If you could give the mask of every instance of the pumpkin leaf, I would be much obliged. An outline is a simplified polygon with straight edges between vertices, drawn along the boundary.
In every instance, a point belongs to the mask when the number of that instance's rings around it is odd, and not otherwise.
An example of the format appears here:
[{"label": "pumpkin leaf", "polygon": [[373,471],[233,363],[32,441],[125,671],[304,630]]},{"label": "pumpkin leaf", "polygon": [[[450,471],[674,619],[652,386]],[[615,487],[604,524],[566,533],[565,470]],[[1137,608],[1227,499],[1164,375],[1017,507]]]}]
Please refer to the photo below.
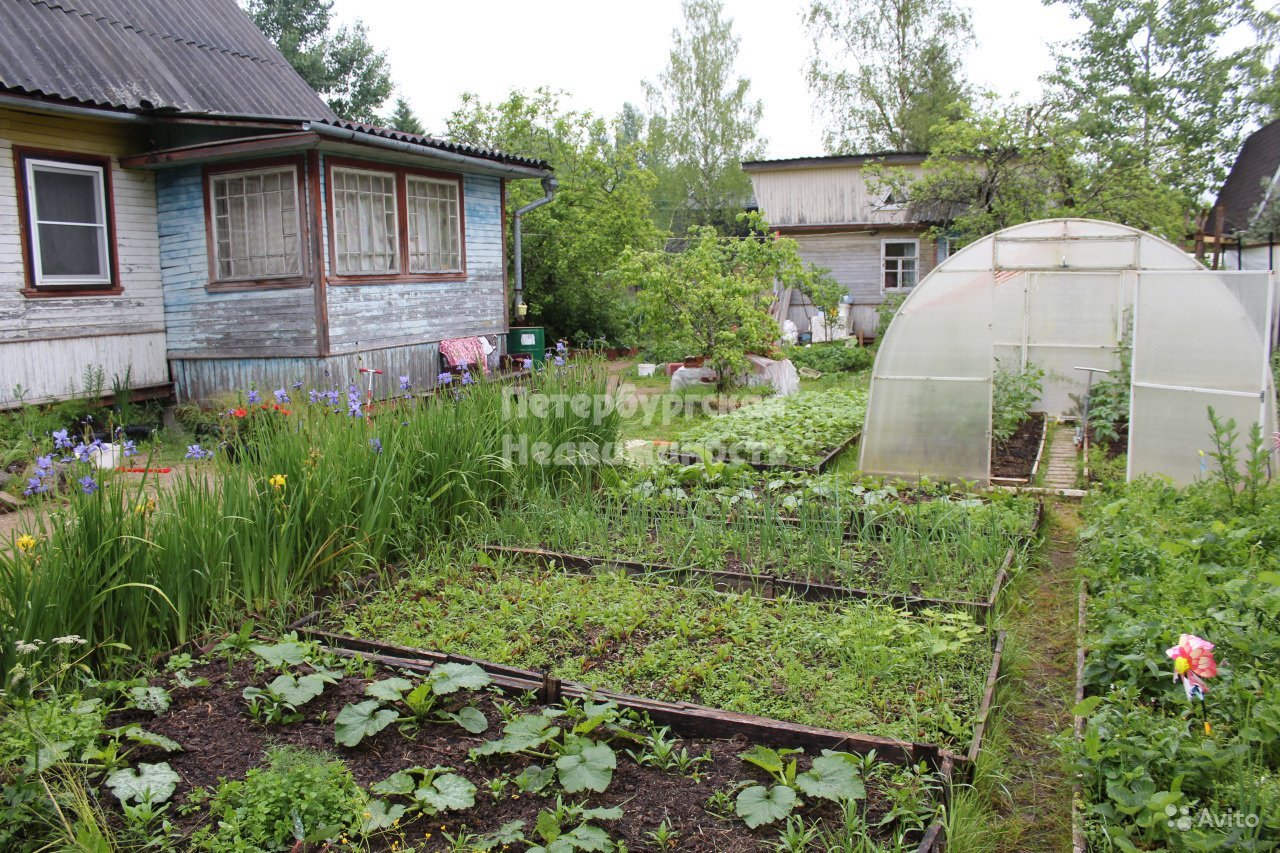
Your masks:
[{"label": "pumpkin leaf", "polygon": [[349,704],[340,711],[336,719],[335,739],[339,744],[350,747],[355,747],[366,737],[377,734],[397,719],[399,715],[394,710],[380,709],[380,702],[374,698],[357,704]]},{"label": "pumpkin leaf", "polygon": [[749,828],[754,828],[783,819],[792,811],[796,804],[796,794],[789,786],[775,785],[770,788],[757,785],[746,789],[739,794],[735,803],[735,811],[744,821]]},{"label": "pumpkin leaf", "polygon": [[136,769],[126,768],[113,773],[106,779],[106,784],[123,804],[131,803],[157,805],[168,800],[175,791],[180,778],[167,762],[157,764],[139,763]]}]

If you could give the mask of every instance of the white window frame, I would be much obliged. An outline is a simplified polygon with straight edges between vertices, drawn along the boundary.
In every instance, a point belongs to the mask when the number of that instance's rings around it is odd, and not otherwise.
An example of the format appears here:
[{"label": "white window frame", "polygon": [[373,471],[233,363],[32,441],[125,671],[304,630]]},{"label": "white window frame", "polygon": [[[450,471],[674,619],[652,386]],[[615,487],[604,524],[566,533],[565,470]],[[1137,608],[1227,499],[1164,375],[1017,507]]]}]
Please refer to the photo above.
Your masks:
[{"label": "white window frame", "polygon": [[[235,171],[209,173],[206,191],[209,197],[210,233],[213,244],[211,251],[213,266],[210,272],[210,280],[215,283],[226,282],[265,281],[296,279],[307,275],[304,247],[304,234],[302,228],[302,198],[299,190],[298,171],[296,164],[265,166]],[[286,172],[294,193],[294,221],[298,255],[298,266],[297,271],[273,274],[254,274],[222,276],[220,272],[222,259],[218,253],[221,242],[218,231],[217,196],[215,189],[217,181]]]},{"label": "white window frame", "polygon": [[[403,251],[401,236],[407,229],[401,219],[400,196],[401,191],[399,178],[397,172],[332,164],[329,169],[331,186],[329,187],[330,207],[330,226],[333,230],[333,274],[342,277],[360,277],[399,276],[404,273],[402,261]],[[337,203],[339,191],[333,177],[341,173],[358,175],[364,174],[390,179],[392,188],[391,196],[394,206],[394,221],[389,233],[392,242],[390,254],[393,260],[393,267],[385,270],[345,270],[341,268],[342,252],[338,251],[337,236]]]},{"label": "white window frame", "polygon": [[[462,207],[462,190],[459,180],[442,179],[409,173],[405,177],[405,207],[407,219],[405,233],[408,262],[408,270],[409,274],[460,273],[464,270],[463,218]],[[448,267],[420,269],[414,267],[413,230],[416,218],[413,214],[410,203],[410,186],[412,182],[435,184],[447,187],[453,190],[453,213],[454,225],[453,229],[457,256],[457,265]],[[431,226],[429,215],[427,226]]]},{"label": "white window frame", "polygon": [[[886,238],[881,240],[880,263],[880,286],[882,294],[908,292],[918,285],[920,280],[920,240],[913,238]],[[891,244],[909,244],[914,246],[915,279],[912,285],[891,287],[886,285],[887,272],[889,271],[887,264],[890,258],[887,254],[887,247]],[[899,282],[901,280],[901,265],[899,264],[897,270]],[[893,261],[902,261],[903,257],[894,257]]]},{"label": "white window frame", "polygon": [[[113,285],[111,233],[107,204],[107,178],[104,166],[52,159],[30,157],[24,160],[26,192],[26,212],[31,251],[32,285],[37,288],[71,288],[89,286]],[[98,228],[101,236],[99,244],[99,261],[103,274],[99,276],[69,276],[63,275],[47,276],[43,273],[40,242],[40,225],[66,225]],[[41,168],[45,170],[88,174],[94,176],[96,201],[100,221],[96,223],[68,222],[40,219],[36,193],[36,172]]]}]

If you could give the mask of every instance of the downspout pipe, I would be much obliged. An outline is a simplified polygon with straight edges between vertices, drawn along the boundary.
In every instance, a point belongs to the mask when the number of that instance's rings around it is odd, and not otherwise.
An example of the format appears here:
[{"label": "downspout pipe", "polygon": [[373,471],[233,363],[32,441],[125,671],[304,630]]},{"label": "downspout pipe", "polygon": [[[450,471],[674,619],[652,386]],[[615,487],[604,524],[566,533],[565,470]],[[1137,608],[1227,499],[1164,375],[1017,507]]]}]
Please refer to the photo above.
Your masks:
[{"label": "downspout pipe", "polygon": [[522,243],[522,221],[523,215],[550,202],[553,198],[558,188],[558,180],[553,176],[546,176],[541,180],[544,196],[516,210],[513,216],[514,258],[515,279],[514,292],[514,303],[515,313],[518,318],[524,316],[523,286]]}]

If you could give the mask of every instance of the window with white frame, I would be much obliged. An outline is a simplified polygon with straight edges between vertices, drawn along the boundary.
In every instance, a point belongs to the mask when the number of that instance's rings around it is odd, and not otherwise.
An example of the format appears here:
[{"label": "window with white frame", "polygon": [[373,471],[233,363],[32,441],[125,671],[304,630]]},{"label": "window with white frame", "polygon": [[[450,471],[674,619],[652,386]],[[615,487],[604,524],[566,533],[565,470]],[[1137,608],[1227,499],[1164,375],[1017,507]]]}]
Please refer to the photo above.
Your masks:
[{"label": "window with white frame", "polygon": [[910,239],[886,240],[881,241],[882,255],[882,272],[883,290],[890,291],[908,289],[916,285],[918,277],[919,244],[917,240]]},{"label": "window with white frame", "polygon": [[410,175],[406,182],[408,227],[409,262],[410,272],[445,272],[462,270],[458,183],[453,181],[424,178]]},{"label": "window with white frame", "polygon": [[334,264],[337,275],[364,275],[399,272],[399,224],[395,173],[336,167],[329,172],[332,185]]},{"label": "window with white frame", "polygon": [[21,159],[26,192],[24,200],[30,250],[30,283],[36,289],[112,287],[111,238],[108,212],[109,184],[105,165],[29,157]]},{"label": "window with white frame", "polygon": [[217,280],[254,280],[300,276],[303,272],[300,218],[296,166],[286,166],[215,174],[210,177],[215,270]]}]

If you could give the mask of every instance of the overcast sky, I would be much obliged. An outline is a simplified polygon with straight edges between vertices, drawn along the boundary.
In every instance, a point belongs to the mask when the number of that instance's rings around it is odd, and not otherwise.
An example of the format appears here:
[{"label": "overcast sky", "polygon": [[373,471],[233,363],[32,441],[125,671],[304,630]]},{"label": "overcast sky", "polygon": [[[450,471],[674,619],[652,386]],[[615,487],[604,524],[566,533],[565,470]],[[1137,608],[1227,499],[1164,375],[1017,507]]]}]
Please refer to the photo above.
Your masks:
[{"label": "overcast sky", "polygon": [[[571,105],[611,118],[627,100],[643,106],[642,79],[655,80],[666,64],[673,29],[681,23],[680,0],[649,0],[639,3],[610,0],[483,0],[469,3],[456,0],[334,0],[339,22],[364,19],[374,45],[388,52],[394,81],[430,132],[439,134],[463,91],[474,91],[486,100],[499,100],[514,87],[531,89],[543,84],[572,94]],[[803,75],[808,49],[801,21],[805,0],[726,0],[725,8],[741,41],[737,71],[751,80],[751,92],[765,104],[760,132],[768,140],[767,157],[789,157],[822,154],[821,131]],[[971,4],[977,43],[966,58],[967,73],[975,83],[1004,95],[1034,96],[1039,90],[1038,78],[1051,67],[1048,43],[1073,36],[1080,28],[1061,6],[1047,7],[1037,0],[974,0]]]}]

